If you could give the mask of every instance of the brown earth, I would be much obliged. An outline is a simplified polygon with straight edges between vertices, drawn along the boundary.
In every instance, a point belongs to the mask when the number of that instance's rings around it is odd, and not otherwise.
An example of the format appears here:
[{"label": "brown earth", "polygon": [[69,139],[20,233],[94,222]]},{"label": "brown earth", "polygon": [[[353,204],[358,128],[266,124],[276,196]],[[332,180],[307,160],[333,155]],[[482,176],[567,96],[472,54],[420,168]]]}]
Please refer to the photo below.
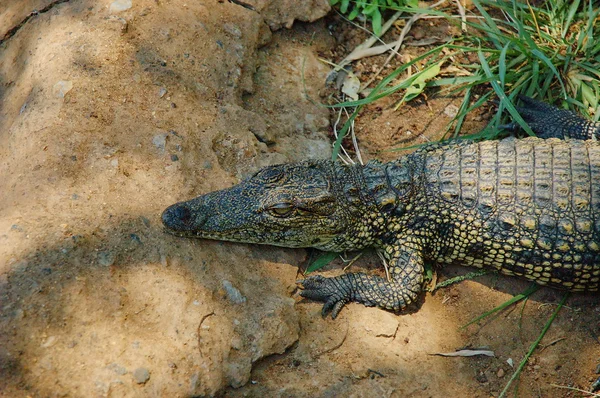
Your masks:
[{"label": "brown earth", "polygon": [[[465,323],[528,288],[524,281],[490,275],[422,295],[421,303],[401,315],[350,303],[335,321],[320,317],[320,304],[300,299],[295,289],[299,266],[307,263],[308,251],[177,238],[163,233],[159,214],[171,203],[231,185],[263,165],[331,155],[330,111],[317,103],[329,100],[324,85],[329,68],[319,57],[336,62],[365,36],[336,19],[290,25],[294,19],[315,21],[328,10],[327,1],[245,1],[255,11],[229,1],[131,1],[68,1],[64,2],[4,0],[0,8],[0,157],[0,395],[9,397],[84,396],[350,396],[379,397],[498,396],[516,367],[562,297],[562,293],[542,288],[524,305],[511,308],[481,324],[460,329]],[[587,388],[596,379],[600,306],[595,296],[572,295],[520,376],[517,394],[523,397],[583,395],[553,385]],[[357,123],[358,140],[366,158],[392,159],[398,155],[385,150],[438,138],[449,118],[444,111],[458,100],[431,95],[393,111],[394,97],[368,107]],[[488,347],[496,357],[448,358],[430,355],[466,347]],[[365,255],[349,269],[381,273],[376,255]],[[412,36],[435,29],[445,34],[457,34],[439,22],[419,21]],[[366,77],[385,55],[355,63],[355,71]],[[324,275],[340,274],[344,265],[339,260],[325,268]],[[464,273],[465,269],[442,269],[442,278]],[[470,121],[465,130],[475,132],[482,122]],[[14,30],[34,10],[43,10]]]}]

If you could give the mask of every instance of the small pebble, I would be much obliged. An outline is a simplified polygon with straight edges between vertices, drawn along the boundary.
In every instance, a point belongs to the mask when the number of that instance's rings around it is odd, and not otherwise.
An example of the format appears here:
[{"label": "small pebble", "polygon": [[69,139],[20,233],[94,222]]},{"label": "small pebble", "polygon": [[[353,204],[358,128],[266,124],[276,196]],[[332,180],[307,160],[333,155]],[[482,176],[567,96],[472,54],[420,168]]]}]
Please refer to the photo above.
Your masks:
[{"label": "small pebble", "polygon": [[127,373],[127,369],[125,367],[121,366],[116,363],[112,363],[106,367],[111,370],[112,370],[117,374],[121,375],[125,375]]},{"label": "small pebble", "polygon": [[165,97],[163,96],[167,93],[167,89],[165,87],[161,87],[159,91],[159,98]]},{"label": "small pebble", "polygon": [[101,251],[103,252],[98,252],[97,257],[98,257],[98,261],[101,266],[105,266],[107,267],[113,265],[115,262],[115,257],[113,253],[105,251]]},{"label": "small pebble", "polygon": [[488,382],[488,380],[484,372],[479,372],[475,377],[478,382],[483,384]]},{"label": "small pebble", "polygon": [[453,104],[449,104],[444,110],[444,114],[449,117],[452,118],[456,117],[456,114],[457,116],[459,110],[458,106],[457,106]]},{"label": "small pebble", "polygon": [[227,23],[223,25],[223,29],[229,34],[234,37],[238,39],[242,37],[242,33],[240,29],[236,26],[232,24],[228,23]]},{"label": "small pebble", "polygon": [[174,154],[172,154],[171,157],[171,161],[175,162],[179,160],[178,156]]},{"label": "small pebble", "polygon": [[166,139],[167,135],[166,133],[162,133],[154,136],[152,140],[153,143],[160,152],[164,152],[166,145]]},{"label": "small pebble", "polygon": [[56,83],[53,87],[53,93],[55,97],[60,98],[64,98],[67,93],[73,88],[73,83],[70,81],[65,81],[61,80]]},{"label": "small pebble", "polygon": [[42,348],[48,348],[52,346],[56,343],[57,339],[55,336],[51,336],[47,338],[41,345]]},{"label": "small pebble", "polygon": [[169,262],[167,256],[165,254],[161,254],[160,256],[160,260],[161,264],[163,267],[167,267],[169,266]]},{"label": "small pebble", "polygon": [[500,368],[497,373],[497,377],[500,378],[504,377],[505,373],[504,369],[502,368]]},{"label": "small pebble", "polygon": [[151,226],[150,220],[146,217],[144,216],[140,216],[140,219],[144,225],[145,226],[148,228]]},{"label": "small pebble", "polygon": [[133,377],[136,383],[140,384],[144,384],[149,380],[150,376],[148,369],[144,368],[136,368],[133,373]]},{"label": "small pebble", "polygon": [[134,242],[141,244],[143,244],[143,243],[138,235],[134,233],[132,233],[131,232],[130,237]]},{"label": "small pebble", "polygon": [[242,294],[238,289],[233,286],[231,282],[227,280],[222,280],[222,284],[226,292],[228,298],[232,303],[239,304],[245,303],[247,299]]},{"label": "small pebble", "polygon": [[600,389],[600,378],[598,378],[592,385],[590,389],[591,392],[594,393]]},{"label": "small pebble", "polygon": [[109,10],[112,13],[120,12],[125,11],[131,8],[132,6],[132,0],[116,0],[111,3]]}]

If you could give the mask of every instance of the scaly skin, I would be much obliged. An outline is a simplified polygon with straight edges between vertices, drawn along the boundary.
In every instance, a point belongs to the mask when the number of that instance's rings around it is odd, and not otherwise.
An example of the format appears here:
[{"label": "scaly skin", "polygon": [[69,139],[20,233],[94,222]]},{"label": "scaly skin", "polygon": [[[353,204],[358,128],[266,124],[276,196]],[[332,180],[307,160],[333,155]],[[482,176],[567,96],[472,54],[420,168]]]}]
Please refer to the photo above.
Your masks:
[{"label": "scaly skin", "polygon": [[267,167],[236,186],[173,205],[166,209],[162,216],[165,227],[175,235],[292,247],[315,247],[322,250],[341,251],[375,247],[382,251],[388,265],[389,279],[362,273],[351,273],[331,278],[312,276],[301,282],[302,296],[324,302],[323,313],[331,311],[334,319],[345,303],[352,301],[398,311],[415,300],[422,287],[424,261],[492,268],[502,273],[526,278],[540,284],[575,291],[597,291],[600,278],[600,145],[590,141],[529,138],[520,140],[511,139],[478,143],[458,142],[430,145],[392,163],[371,162],[365,166],[348,166],[324,160]]},{"label": "scaly skin", "polygon": [[600,138],[600,123],[587,120],[579,116],[571,111],[557,108],[540,101],[524,96],[519,96],[524,105],[517,108],[520,114],[539,138],[549,138],[596,139]]}]

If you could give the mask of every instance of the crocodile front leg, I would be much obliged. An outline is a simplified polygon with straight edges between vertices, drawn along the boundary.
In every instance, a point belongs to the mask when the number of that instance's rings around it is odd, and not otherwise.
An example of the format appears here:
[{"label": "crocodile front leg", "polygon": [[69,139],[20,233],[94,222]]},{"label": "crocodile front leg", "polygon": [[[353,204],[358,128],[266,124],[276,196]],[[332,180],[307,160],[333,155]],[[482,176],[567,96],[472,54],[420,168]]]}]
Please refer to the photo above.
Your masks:
[{"label": "crocodile front leg", "polygon": [[389,278],[358,273],[350,273],[331,278],[326,278],[322,276],[312,276],[299,282],[302,289],[300,296],[314,300],[324,302],[322,311],[323,317],[331,311],[334,320],[344,305],[349,302],[357,302],[369,306],[376,306],[390,310],[399,311],[414,301],[422,288],[424,268],[420,245],[407,238],[383,247],[385,257],[389,264],[388,271]]}]

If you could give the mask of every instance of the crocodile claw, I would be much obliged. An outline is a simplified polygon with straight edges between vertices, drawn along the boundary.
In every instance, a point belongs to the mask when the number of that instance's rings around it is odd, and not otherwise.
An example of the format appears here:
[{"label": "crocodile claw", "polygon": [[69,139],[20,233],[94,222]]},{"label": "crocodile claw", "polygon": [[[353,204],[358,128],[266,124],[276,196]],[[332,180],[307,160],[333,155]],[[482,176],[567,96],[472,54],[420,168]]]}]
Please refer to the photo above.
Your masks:
[{"label": "crocodile claw", "polygon": [[303,291],[299,292],[301,296],[312,300],[324,302],[322,310],[322,316],[326,317],[328,313],[331,312],[332,319],[335,319],[343,307],[350,299],[348,292],[346,292],[334,278],[326,278],[320,275],[311,276],[303,280],[297,281]]}]

